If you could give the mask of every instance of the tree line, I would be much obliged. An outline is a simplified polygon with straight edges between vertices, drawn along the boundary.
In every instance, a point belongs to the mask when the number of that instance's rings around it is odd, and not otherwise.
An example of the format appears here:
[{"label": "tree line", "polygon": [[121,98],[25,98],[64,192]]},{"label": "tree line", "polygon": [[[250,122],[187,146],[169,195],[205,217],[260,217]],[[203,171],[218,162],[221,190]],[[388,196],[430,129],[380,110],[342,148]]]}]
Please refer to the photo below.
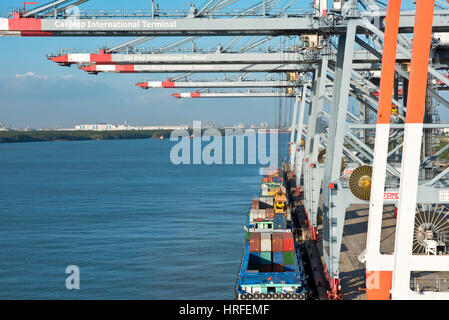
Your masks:
[{"label": "tree line", "polygon": [[4,131],[0,132],[0,143],[34,142],[59,141],[73,141],[96,140],[136,139],[159,138],[162,136],[164,138],[169,138],[172,130],[145,130],[133,131],[128,131]]}]

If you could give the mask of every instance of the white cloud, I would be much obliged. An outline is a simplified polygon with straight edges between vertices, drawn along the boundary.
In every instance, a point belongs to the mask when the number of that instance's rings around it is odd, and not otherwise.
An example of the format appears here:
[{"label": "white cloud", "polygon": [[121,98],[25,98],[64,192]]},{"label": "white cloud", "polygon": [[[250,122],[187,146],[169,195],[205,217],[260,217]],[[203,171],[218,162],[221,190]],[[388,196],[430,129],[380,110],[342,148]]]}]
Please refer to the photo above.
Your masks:
[{"label": "white cloud", "polygon": [[64,80],[75,80],[75,76],[72,74],[67,74],[65,75],[60,76],[57,78]]},{"label": "white cloud", "polygon": [[26,72],[28,73],[21,74],[17,74],[16,73],[15,78],[22,79],[30,79],[49,80],[76,80],[74,75],[72,74],[68,74],[60,76],[54,76],[42,75],[36,74],[32,72]]},{"label": "white cloud", "polygon": [[37,75],[32,72],[28,72],[24,74],[16,74],[15,78],[27,78],[44,79],[48,79],[48,76],[46,75]]},{"label": "white cloud", "polygon": [[43,79],[47,79],[50,77],[47,75],[37,75],[32,72],[28,72],[24,74],[16,74],[16,78],[28,78]]}]

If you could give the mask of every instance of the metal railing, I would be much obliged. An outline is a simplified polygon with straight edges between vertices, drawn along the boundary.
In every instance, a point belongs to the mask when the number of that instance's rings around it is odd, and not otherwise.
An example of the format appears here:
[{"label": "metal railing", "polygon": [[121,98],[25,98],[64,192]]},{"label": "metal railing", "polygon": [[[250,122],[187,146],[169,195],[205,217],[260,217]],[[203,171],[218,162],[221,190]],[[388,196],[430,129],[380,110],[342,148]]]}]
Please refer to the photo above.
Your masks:
[{"label": "metal railing", "polygon": [[445,277],[440,277],[436,276],[438,277],[428,279],[412,278],[410,282],[410,287],[413,291],[422,292],[428,291],[437,292],[448,292],[449,290],[449,278]]},{"label": "metal railing", "polygon": [[[166,49],[163,53],[187,53],[196,54],[212,54],[217,52],[217,47],[201,48],[197,48],[193,49],[188,47],[182,48],[178,48],[174,48]],[[156,47],[138,48],[135,47],[127,49],[126,47],[117,53],[138,54],[160,54],[161,49]],[[292,49],[289,51],[281,50],[277,47],[271,46],[269,47],[254,47],[244,53],[281,53],[286,54],[295,53],[299,52]],[[79,50],[61,49],[55,53],[51,53],[47,55],[48,58],[55,57],[61,55],[67,54],[71,54],[92,53],[91,51],[85,50]],[[227,50],[223,53],[243,53],[238,50]],[[103,48],[100,50],[107,50],[107,48]],[[192,44],[186,44],[187,47]]]},{"label": "metal railing", "polygon": [[[153,18],[153,12],[151,9],[145,10],[121,9],[88,9],[86,10],[80,10],[58,11],[57,16],[59,18],[67,18],[74,17],[74,13],[76,13],[75,17],[82,19],[105,18]],[[218,18],[241,17],[259,17],[263,16],[262,13],[252,11],[244,13],[245,9],[231,9],[233,10],[220,11],[204,14],[199,17],[208,18]],[[295,17],[311,15],[314,13],[301,9],[273,9],[266,13],[265,17],[267,18],[280,17],[282,16]],[[192,14],[191,13],[190,9],[159,9],[154,12],[154,17],[159,19],[162,18],[185,18]],[[34,16],[37,18],[55,18],[55,12],[50,10],[49,12],[39,13]],[[13,13],[24,13],[23,8],[14,8],[9,11],[8,16],[12,16]]]}]

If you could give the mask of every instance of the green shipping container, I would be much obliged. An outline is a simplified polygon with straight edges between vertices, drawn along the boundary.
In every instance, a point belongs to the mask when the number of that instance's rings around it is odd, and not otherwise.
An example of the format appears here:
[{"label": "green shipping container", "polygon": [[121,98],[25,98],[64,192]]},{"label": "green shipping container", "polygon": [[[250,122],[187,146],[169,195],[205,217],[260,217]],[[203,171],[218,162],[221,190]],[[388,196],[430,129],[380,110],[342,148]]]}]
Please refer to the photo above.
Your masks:
[{"label": "green shipping container", "polygon": [[283,255],[284,261],[284,265],[294,265],[295,263],[294,258],[295,260],[295,256],[294,252],[284,252]]},{"label": "green shipping container", "polygon": [[246,243],[248,242],[250,238],[250,234],[252,234],[250,232],[246,231],[245,237]]},{"label": "green shipping container", "polygon": [[268,252],[264,251],[266,252],[261,252],[260,255],[260,263],[263,264],[271,264],[272,259],[271,258],[271,252]]}]

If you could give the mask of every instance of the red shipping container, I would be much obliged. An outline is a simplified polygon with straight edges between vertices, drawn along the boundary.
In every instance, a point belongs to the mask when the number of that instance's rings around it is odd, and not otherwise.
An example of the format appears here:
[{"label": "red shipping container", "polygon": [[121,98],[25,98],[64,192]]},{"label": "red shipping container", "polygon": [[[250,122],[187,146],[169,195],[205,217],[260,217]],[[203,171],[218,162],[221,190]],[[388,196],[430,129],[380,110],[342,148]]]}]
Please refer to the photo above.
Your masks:
[{"label": "red shipping container", "polygon": [[290,232],[288,232],[283,234],[283,250],[284,252],[289,251],[294,251],[294,243],[293,234]]},{"label": "red shipping container", "polygon": [[261,265],[260,272],[272,272],[272,265],[270,264],[266,264],[268,265]]},{"label": "red shipping container", "polygon": [[260,233],[258,232],[254,232],[250,234],[250,241],[249,239],[250,245],[250,252],[260,252],[261,250],[261,246]]},{"label": "red shipping container", "polygon": [[283,246],[283,237],[282,233],[273,233],[272,236],[272,251],[275,252],[282,252],[284,251]]},{"label": "red shipping container", "polygon": [[252,209],[259,209],[259,200],[257,199],[253,199],[252,202]]},{"label": "red shipping container", "polygon": [[273,264],[273,272],[283,272],[284,270],[283,265],[277,264]]}]

